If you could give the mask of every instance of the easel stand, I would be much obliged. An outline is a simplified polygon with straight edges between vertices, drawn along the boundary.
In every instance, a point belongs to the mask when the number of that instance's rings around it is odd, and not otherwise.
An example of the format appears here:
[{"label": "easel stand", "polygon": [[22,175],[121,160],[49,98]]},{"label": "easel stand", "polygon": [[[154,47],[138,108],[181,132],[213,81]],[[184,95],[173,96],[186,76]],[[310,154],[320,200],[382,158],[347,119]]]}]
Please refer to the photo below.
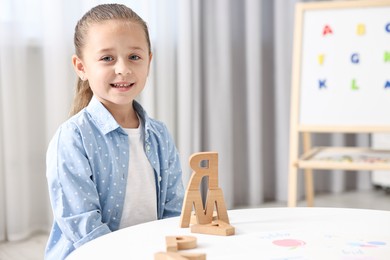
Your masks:
[{"label": "easel stand", "polygon": [[[193,172],[185,194],[180,222],[180,226],[183,228],[190,226],[192,212],[194,207],[196,223],[191,225],[191,232],[196,233],[219,235],[226,236],[233,235],[235,231],[234,227],[230,225],[222,190],[218,186],[218,154],[214,152],[205,152],[201,153],[196,153],[190,157],[190,165],[193,170]],[[203,177],[208,177],[209,182],[205,208],[203,207],[203,203],[200,191],[200,185]],[[201,166],[201,162],[206,162],[207,166]]]},{"label": "easel stand", "polygon": [[[304,170],[307,206],[314,206],[313,169],[338,170],[390,170],[390,150],[380,150],[367,147],[312,147],[312,133],[348,133],[357,134],[390,133],[390,79],[388,73],[390,62],[390,53],[387,45],[376,46],[380,42],[384,42],[390,37],[390,24],[388,20],[374,19],[378,17],[387,17],[390,10],[390,0],[362,0],[360,1],[332,1],[304,3],[297,3],[296,8],[293,57],[290,128],[290,151],[288,193],[288,207],[297,206],[298,174],[300,169]],[[372,49],[377,49],[379,54],[373,55]],[[299,154],[302,147],[303,153]]]}]

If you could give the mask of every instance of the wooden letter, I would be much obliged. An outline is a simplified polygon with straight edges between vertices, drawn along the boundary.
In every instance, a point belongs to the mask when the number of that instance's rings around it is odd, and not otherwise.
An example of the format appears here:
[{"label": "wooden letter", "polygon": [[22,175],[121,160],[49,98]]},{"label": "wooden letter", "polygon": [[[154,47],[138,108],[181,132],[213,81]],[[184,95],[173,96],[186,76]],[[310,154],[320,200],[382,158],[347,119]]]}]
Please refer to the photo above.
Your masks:
[{"label": "wooden letter", "polygon": [[206,254],[202,253],[196,253],[178,252],[176,251],[181,250],[192,249],[197,247],[197,241],[196,237],[190,236],[166,236],[166,246],[167,252],[161,252],[155,253],[154,258],[156,260],[206,260]]},{"label": "wooden letter", "polygon": [[191,226],[191,232],[196,233],[209,234],[227,236],[234,235],[235,233],[235,228],[227,223],[224,222],[220,220],[216,220],[209,224],[196,224]]},{"label": "wooden letter", "polygon": [[[214,152],[206,152],[202,153],[197,153],[190,157],[190,165],[193,170],[193,173],[189,182],[184,199],[180,222],[180,227],[189,227],[191,218],[193,206],[195,211],[196,223],[196,227],[190,231],[200,233],[222,235],[229,235],[234,234],[234,227],[229,225],[229,220],[222,190],[218,186],[218,154]],[[204,209],[199,188],[202,178],[208,176],[209,182],[207,196]],[[207,162],[207,166],[200,166],[202,162]],[[220,221],[222,222],[213,222],[213,220]],[[216,212],[216,216],[212,213]],[[204,229],[208,230],[203,232]]]},{"label": "wooden letter", "polygon": [[197,244],[197,240],[196,237],[190,236],[167,236],[166,239],[166,245],[167,251],[173,252],[177,252],[179,250],[191,249],[196,248]]},{"label": "wooden letter", "polygon": [[[218,186],[218,154],[214,152],[204,152],[202,153],[196,153],[190,157],[190,165],[193,170],[191,178],[188,185],[184,199],[180,222],[181,227],[189,227],[191,216],[193,206],[194,206],[196,219],[198,224],[208,224],[212,222],[213,217],[214,205],[216,205],[217,217],[229,224],[229,221],[222,191]],[[199,187],[202,178],[207,176],[209,180],[208,194],[206,202],[206,210],[203,206],[202,200]],[[203,161],[209,162],[208,163],[207,167],[201,167],[200,164]]]},{"label": "wooden letter", "polygon": [[[185,195],[184,199],[183,204],[180,223],[181,227],[189,227],[191,216],[192,210],[194,206],[195,210],[195,213],[198,224],[204,224],[211,223],[212,219],[212,211],[207,214],[204,209],[201,196],[200,189],[200,185],[202,178],[207,176],[209,179],[209,188],[218,188],[218,154],[214,152],[204,152],[202,153],[196,153],[190,157],[190,165],[193,170]],[[203,161],[207,161],[208,163],[207,167],[201,167],[200,164]]]}]

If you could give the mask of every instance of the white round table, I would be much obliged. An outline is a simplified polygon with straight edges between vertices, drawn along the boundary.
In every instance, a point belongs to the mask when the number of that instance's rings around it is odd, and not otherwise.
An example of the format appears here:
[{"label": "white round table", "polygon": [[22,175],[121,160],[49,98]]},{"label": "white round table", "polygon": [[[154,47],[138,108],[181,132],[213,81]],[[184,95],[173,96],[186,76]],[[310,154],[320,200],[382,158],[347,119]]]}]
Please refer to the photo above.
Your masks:
[{"label": "white round table", "polygon": [[181,236],[185,235],[197,237],[197,248],[186,251],[205,253],[208,260],[250,259],[291,260],[327,259],[358,260],[390,260],[390,211],[335,208],[313,208],[299,207],[297,208],[265,208],[232,210],[228,211],[230,224],[235,227],[235,235],[229,236],[222,236],[191,233],[190,228],[179,228],[179,217],[155,221],[126,228],[98,238],[80,247],[69,256],[66,260],[105,259],[128,259],[153,260],[155,252],[166,252],[165,236]]}]

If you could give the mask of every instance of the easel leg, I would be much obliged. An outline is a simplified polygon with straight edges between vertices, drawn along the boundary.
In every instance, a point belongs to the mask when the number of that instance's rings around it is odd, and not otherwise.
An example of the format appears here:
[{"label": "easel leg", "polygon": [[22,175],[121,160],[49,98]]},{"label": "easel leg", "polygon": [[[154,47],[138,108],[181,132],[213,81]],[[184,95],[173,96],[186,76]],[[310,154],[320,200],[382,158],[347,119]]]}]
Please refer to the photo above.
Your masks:
[{"label": "easel leg", "polygon": [[[313,170],[311,169],[304,169],[305,179],[306,199],[308,207],[312,207],[314,204],[314,196],[313,177]],[[311,136],[308,132],[304,132],[306,133],[303,133],[303,148],[304,152],[309,152],[312,146],[311,140]]]},{"label": "easel leg", "polygon": [[309,207],[313,207],[314,205],[314,187],[313,174],[313,170],[311,169],[305,169],[305,182],[306,196],[307,206]]},{"label": "easel leg", "polygon": [[296,167],[292,165],[290,167],[288,185],[288,207],[296,207],[297,203],[297,187],[298,183],[297,181],[298,175],[298,171]]}]

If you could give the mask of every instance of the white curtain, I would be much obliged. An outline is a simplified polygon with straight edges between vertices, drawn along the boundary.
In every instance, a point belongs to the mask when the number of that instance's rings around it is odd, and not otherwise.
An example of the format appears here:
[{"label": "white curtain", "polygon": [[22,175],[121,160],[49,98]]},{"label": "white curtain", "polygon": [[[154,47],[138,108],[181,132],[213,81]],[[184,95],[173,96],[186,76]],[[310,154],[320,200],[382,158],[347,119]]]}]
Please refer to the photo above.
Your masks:
[{"label": "white curtain", "polygon": [[[266,200],[286,201],[287,193],[290,80],[293,18],[294,0],[130,0],[114,2],[124,3],[132,8],[149,23],[154,55],[152,68],[146,88],[139,99],[150,115],[165,122],[174,136],[181,156],[186,184],[191,173],[188,164],[188,157],[193,153],[201,151],[217,151],[219,155],[219,185],[223,189],[228,208],[260,206]],[[100,1],[0,0],[0,231],[0,241],[21,239],[38,230],[49,230],[51,218],[45,174],[45,154],[48,142],[61,122],[67,119],[76,78],[71,65],[71,56],[73,52],[73,31],[77,20],[94,5],[113,1]],[[317,178],[316,191],[340,192],[348,188],[368,188],[367,174],[346,177],[342,172]],[[335,143],[366,142],[366,136],[336,136],[318,138],[314,141]]]}]

